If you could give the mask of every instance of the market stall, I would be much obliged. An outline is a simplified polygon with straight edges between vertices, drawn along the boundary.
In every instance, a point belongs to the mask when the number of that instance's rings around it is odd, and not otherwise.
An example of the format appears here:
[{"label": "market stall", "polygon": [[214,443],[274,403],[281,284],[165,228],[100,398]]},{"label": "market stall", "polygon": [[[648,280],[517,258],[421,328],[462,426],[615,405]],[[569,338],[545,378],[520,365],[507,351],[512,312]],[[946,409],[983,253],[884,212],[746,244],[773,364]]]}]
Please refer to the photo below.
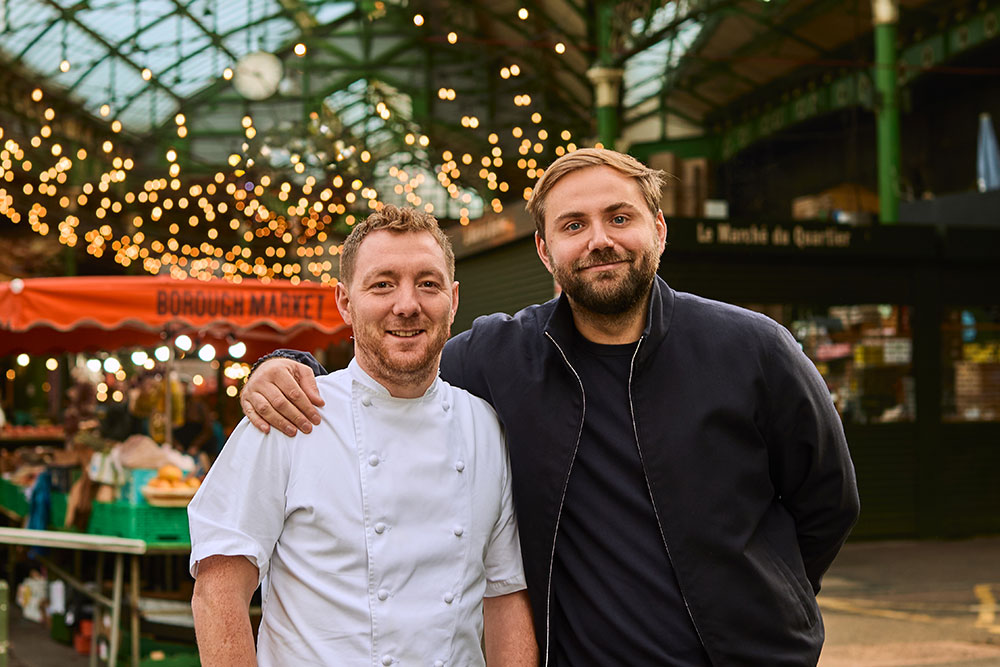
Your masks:
[{"label": "market stall", "polygon": [[[189,418],[183,405],[203,399],[189,383],[187,395],[174,389],[186,363],[198,368],[186,378],[206,376],[202,390],[217,379],[219,389],[234,390],[240,376],[226,373],[231,370],[248,372],[248,362],[280,346],[314,350],[346,340],[350,332],[337,310],[332,288],[311,284],[178,280],[162,277],[115,276],[16,280],[0,284],[0,356],[14,355],[36,359],[34,368],[44,364],[52,383],[39,383],[38,390],[64,403],[64,423],[0,428],[0,438],[10,434],[1,453],[0,513],[18,528],[0,529],[7,544],[44,546],[90,554],[110,550],[116,555],[112,596],[102,595],[102,560],[85,559],[98,579],[92,628],[103,628],[101,606],[111,610],[103,656],[114,662],[119,642],[119,622],[128,619],[132,664],[138,664],[139,604],[148,601],[139,595],[139,555],[131,556],[131,588],[125,601],[122,596],[122,553],[156,556],[184,553],[190,548],[185,508],[208,464],[185,454],[179,435],[184,427],[176,420]],[[129,430],[111,437],[94,417],[136,407],[135,396],[153,388],[153,414],[143,431]],[[36,555],[32,561],[72,587],[88,590],[82,572],[70,573],[55,559]],[[77,650],[95,651],[96,636],[82,637],[77,623]],[[51,620],[63,612],[54,609],[45,615],[53,630],[64,622]],[[141,551],[121,551],[123,543],[143,545]],[[167,572],[176,564],[166,555]],[[207,348],[215,349],[210,358],[201,353]],[[90,372],[91,382],[76,376]],[[62,384],[54,378],[65,370]],[[51,442],[36,439],[43,432]],[[160,432],[153,430],[159,416]]]}]

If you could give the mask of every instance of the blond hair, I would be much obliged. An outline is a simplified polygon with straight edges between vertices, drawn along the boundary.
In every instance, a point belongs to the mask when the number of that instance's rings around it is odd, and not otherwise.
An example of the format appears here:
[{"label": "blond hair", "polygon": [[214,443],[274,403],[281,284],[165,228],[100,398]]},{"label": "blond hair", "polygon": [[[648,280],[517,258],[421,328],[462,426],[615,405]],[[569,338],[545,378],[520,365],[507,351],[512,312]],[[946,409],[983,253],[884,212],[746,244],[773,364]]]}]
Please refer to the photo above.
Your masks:
[{"label": "blond hair", "polygon": [[654,216],[658,212],[665,172],[650,168],[632,156],[607,149],[595,148],[583,148],[567,154],[554,161],[538,180],[525,207],[535,223],[538,234],[544,241],[545,235],[545,202],[549,192],[560,179],[572,172],[591,167],[607,166],[635,180],[649,209]]},{"label": "blond hair", "polygon": [[424,232],[430,233],[443,251],[447,266],[449,280],[454,280],[455,266],[454,254],[450,241],[439,226],[435,217],[409,207],[398,207],[386,204],[382,209],[373,213],[362,222],[355,225],[343,245],[340,257],[340,282],[350,285],[354,273],[357,253],[363,241],[370,233],[380,230],[387,230],[395,233]]}]

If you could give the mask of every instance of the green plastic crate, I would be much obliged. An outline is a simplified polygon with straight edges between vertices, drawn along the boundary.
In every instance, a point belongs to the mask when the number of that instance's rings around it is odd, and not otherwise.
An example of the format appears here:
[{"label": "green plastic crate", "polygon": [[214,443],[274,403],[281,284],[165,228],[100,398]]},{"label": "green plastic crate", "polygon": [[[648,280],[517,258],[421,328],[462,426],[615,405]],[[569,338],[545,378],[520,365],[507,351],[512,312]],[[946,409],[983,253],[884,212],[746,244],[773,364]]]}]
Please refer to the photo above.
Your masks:
[{"label": "green plastic crate", "polygon": [[50,526],[55,529],[63,529],[67,510],[68,494],[56,492],[52,492],[50,500]]},{"label": "green plastic crate", "polygon": [[[140,667],[201,667],[196,645],[155,639],[140,635]],[[122,631],[118,661],[118,665],[131,665],[130,654],[131,639],[128,631]],[[151,653],[158,650],[164,653],[164,658],[156,661],[151,657]]]},{"label": "green plastic crate", "polygon": [[52,639],[64,645],[72,645],[73,634],[72,629],[65,624],[65,615],[61,613],[55,613],[50,616],[50,634]]},{"label": "green plastic crate", "polygon": [[[154,660],[149,657],[140,659],[140,667],[200,667],[201,663],[198,654],[179,654],[166,656],[163,660]],[[125,664],[120,662],[119,664]]]},{"label": "green plastic crate", "polygon": [[17,515],[22,517],[28,514],[29,505],[24,488],[8,480],[0,478],[0,503],[3,507]]},{"label": "green plastic crate", "polygon": [[172,542],[189,543],[190,539],[186,507],[170,507],[136,506],[123,503],[106,503],[94,502],[88,529],[88,533],[138,539],[150,542]]}]

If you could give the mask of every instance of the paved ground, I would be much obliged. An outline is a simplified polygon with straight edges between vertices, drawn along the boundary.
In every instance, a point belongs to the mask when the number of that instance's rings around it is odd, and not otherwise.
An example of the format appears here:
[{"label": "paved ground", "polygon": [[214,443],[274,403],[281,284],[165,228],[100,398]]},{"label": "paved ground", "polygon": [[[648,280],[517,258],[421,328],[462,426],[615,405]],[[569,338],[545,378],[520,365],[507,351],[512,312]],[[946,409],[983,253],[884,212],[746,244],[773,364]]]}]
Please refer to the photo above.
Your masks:
[{"label": "paved ground", "polygon": [[880,542],[847,544],[827,576],[819,599],[827,630],[827,640],[819,667],[975,667],[1000,666],[1000,537],[948,542]]},{"label": "paved ground", "polygon": [[[827,642],[818,667],[1000,667],[1000,537],[943,542],[864,542],[847,544],[826,577],[820,599],[827,630]],[[41,627],[15,618],[11,627],[13,667],[84,667],[86,659],[53,642]]]}]

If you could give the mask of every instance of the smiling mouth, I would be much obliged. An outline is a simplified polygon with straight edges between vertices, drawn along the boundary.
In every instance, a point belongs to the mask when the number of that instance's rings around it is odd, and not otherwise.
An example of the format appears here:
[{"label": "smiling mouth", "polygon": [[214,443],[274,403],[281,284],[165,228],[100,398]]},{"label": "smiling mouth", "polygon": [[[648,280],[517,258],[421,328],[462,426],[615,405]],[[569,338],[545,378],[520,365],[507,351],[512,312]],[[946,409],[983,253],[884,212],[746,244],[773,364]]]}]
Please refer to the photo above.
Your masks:
[{"label": "smiling mouth", "polygon": [[424,332],[424,330],[389,330],[386,332],[393,336],[407,338],[416,336]]},{"label": "smiling mouth", "polygon": [[617,261],[590,265],[581,267],[581,271],[596,271],[609,270],[627,263],[626,259]]}]

